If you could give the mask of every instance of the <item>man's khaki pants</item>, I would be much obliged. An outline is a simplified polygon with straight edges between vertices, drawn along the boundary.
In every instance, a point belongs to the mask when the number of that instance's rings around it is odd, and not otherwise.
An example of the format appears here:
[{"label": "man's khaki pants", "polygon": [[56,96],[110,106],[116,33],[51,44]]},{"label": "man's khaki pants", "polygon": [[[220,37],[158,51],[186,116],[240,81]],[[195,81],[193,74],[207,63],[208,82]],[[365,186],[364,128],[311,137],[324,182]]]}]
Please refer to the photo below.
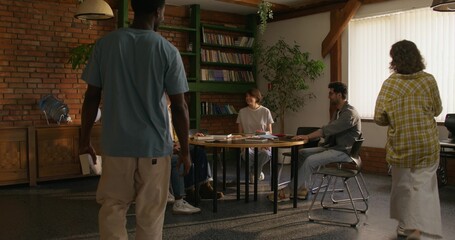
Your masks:
[{"label": "man's khaki pants", "polygon": [[145,158],[115,157],[103,156],[102,169],[102,173],[98,187],[97,194],[97,202],[102,205],[99,214],[100,239],[105,240],[121,239],[125,240],[129,238],[126,229],[126,214],[130,205],[135,201],[136,227],[136,240],[148,239],[146,240],[162,239],[162,234],[167,197],[169,185],[170,173],[170,156],[155,158]]}]

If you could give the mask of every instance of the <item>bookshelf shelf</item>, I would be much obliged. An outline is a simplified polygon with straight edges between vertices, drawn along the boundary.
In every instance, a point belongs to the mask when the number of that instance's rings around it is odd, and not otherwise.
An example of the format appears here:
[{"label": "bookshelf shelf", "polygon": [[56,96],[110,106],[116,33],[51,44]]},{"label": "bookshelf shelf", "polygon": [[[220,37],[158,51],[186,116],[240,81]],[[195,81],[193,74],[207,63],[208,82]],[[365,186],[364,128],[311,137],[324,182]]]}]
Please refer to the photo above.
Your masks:
[{"label": "bookshelf shelf", "polygon": [[254,35],[254,31],[253,31],[250,29],[242,28],[234,26],[226,26],[211,24],[203,23],[205,24],[201,24],[202,28],[210,29],[214,30],[227,31],[233,32],[246,34],[252,36]]}]

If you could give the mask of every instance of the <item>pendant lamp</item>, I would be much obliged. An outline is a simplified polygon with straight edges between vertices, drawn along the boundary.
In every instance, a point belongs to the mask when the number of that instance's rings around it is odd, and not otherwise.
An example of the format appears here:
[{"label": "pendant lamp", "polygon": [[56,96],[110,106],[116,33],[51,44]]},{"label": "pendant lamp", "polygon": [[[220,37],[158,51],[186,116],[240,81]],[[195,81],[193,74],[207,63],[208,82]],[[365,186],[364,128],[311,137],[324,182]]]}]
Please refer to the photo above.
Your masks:
[{"label": "pendant lamp", "polygon": [[431,7],[434,11],[449,12],[455,12],[455,0],[433,0]]},{"label": "pendant lamp", "polygon": [[111,8],[108,3],[107,3],[103,0],[80,0],[81,2],[74,17],[79,19],[86,20],[104,20],[113,18],[114,16],[113,12]]}]

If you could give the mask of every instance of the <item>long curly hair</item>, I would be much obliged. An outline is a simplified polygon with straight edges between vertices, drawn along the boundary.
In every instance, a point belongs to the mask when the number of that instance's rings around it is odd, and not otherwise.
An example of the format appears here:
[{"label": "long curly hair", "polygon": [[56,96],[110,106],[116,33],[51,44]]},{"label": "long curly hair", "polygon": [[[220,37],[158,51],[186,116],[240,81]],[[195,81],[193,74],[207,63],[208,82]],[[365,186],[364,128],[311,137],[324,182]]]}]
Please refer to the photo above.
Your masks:
[{"label": "long curly hair", "polygon": [[390,63],[390,69],[395,72],[401,74],[412,74],[421,71],[425,68],[424,60],[419,51],[415,43],[411,41],[406,40],[402,40],[393,44],[390,51],[390,55],[392,59]]}]

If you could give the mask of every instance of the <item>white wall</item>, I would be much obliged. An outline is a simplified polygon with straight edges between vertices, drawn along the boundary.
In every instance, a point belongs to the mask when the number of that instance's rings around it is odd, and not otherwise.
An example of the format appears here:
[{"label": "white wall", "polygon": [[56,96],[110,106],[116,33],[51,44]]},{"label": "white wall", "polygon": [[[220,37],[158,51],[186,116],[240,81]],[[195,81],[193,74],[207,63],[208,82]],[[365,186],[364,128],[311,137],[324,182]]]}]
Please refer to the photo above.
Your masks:
[{"label": "white wall", "polygon": [[[288,43],[296,42],[300,46],[302,50],[310,53],[310,57],[314,59],[324,60],[326,67],[322,76],[310,85],[310,91],[316,95],[317,99],[312,100],[300,112],[288,112],[286,115],[285,132],[293,134],[299,126],[321,126],[329,121],[329,110],[328,91],[327,86],[330,81],[330,54],[322,59],[321,52],[322,41],[324,40],[330,29],[330,15],[328,12],[282,21],[269,23],[263,38],[267,43],[273,43],[282,38]],[[358,11],[355,17],[362,17],[376,15],[374,14],[388,13],[422,7],[427,7],[431,5],[432,0],[397,0],[380,3],[363,5]],[[387,128],[378,126],[371,122],[362,122],[362,131],[365,138],[365,146],[381,148],[385,146]],[[347,50],[348,39],[345,31],[342,38],[342,81],[348,84],[348,75],[347,71],[348,67]],[[267,83],[259,77],[258,85],[262,92],[266,92],[266,87]],[[447,137],[448,132],[444,126],[440,126],[440,138],[443,139]],[[275,124],[274,131],[277,132],[278,124]],[[354,107],[356,103],[351,103]],[[383,61],[389,61],[388,58]]]},{"label": "white wall", "polygon": [[[310,53],[310,58],[317,60],[323,60],[326,66],[322,76],[318,79],[310,83],[310,91],[315,94],[317,98],[309,101],[307,105],[299,112],[288,112],[285,117],[285,133],[295,134],[297,127],[302,126],[319,126],[329,121],[329,112],[328,91],[327,86],[330,81],[330,58],[322,59],[320,45],[330,29],[330,13],[324,13],[305,17],[276,22],[269,23],[263,37],[266,42],[272,44],[281,39],[285,41],[289,44],[297,43],[300,47],[302,51]],[[267,84],[263,79],[259,78],[258,85],[262,92],[266,92]],[[279,122],[274,125],[274,132],[279,132]]]}]

